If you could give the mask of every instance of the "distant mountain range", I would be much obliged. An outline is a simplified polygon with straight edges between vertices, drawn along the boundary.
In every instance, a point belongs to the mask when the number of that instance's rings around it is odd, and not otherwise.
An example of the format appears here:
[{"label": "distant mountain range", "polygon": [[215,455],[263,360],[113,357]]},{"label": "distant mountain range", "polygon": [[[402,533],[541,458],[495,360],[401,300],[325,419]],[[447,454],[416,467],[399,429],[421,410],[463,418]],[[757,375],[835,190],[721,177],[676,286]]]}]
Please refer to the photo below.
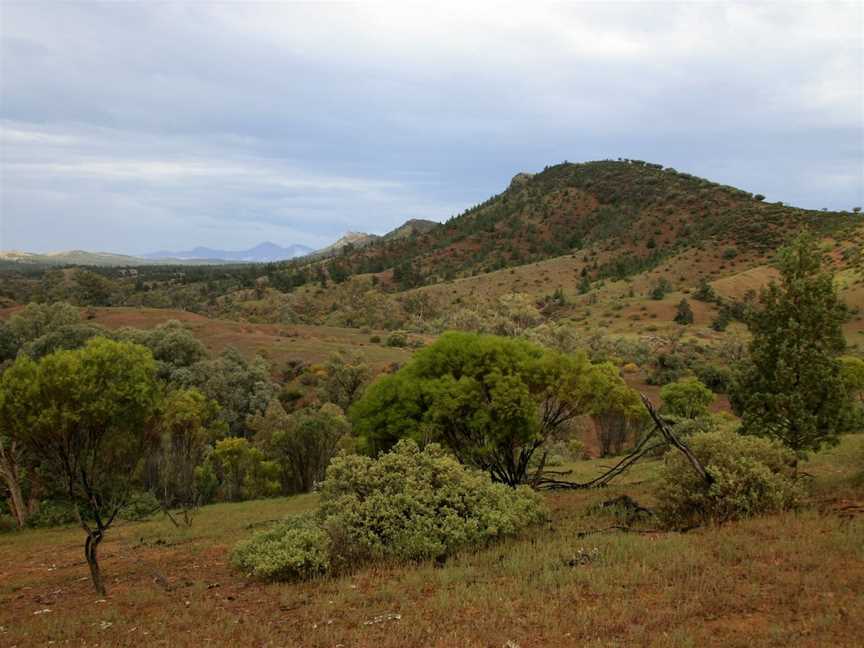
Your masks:
[{"label": "distant mountain range", "polygon": [[363,233],[349,232],[334,243],[317,251],[307,246],[295,244],[284,247],[272,242],[263,242],[246,250],[224,250],[198,246],[190,250],[176,251],[162,250],[137,256],[76,250],[48,253],[35,253],[16,251],[0,251],[0,261],[37,265],[139,266],[168,264],[191,265],[246,263],[265,263],[287,260],[305,256],[326,257],[332,256],[350,244],[357,249],[377,240],[403,239],[412,235],[425,233],[438,226],[436,222],[418,219],[413,219],[383,236]]},{"label": "distant mountain range", "polygon": [[160,260],[211,260],[241,262],[271,262],[290,259],[312,253],[314,249],[307,246],[296,244],[286,247],[270,242],[264,242],[246,250],[233,251],[216,249],[199,246],[191,250],[179,251],[159,251],[141,255],[143,259]]},{"label": "distant mountain range", "polygon": [[42,254],[18,251],[0,251],[0,261],[12,262],[21,264],[47,266],[81,265],[86,266],[135,266],[168,264],[191,265],[220,264],[227,262],[214,259],[205,260],[191,259],[149,259],[140,257],[104,252],[92,252],[80,250],[66,251]]}]

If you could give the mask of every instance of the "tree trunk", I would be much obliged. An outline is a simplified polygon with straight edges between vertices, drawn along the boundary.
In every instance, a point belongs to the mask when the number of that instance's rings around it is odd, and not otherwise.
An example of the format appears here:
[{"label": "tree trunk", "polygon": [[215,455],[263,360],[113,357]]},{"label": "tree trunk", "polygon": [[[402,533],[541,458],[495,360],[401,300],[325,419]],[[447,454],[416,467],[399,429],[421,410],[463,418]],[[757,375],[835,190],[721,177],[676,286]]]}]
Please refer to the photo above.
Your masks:
[{"label": "tree trunk", "polygon": [[10,494],[12,512],[15,517],[18,528],[22,528],[26,522],[28,514],[28,508],[25,503],[17,473],[17,467],[10,461],[4,461],[2,466],[0,466],[0,477],[2,477]]},{"label": "tree trunk", "polygon": [[98,594],[105,596],[107,593],[98,563],[97,549],[103,538],[103,534],[100,530],[96,530],[89,533],[85,542],[85,556],[90,570],[91,578],[94,588]]},{"label": "tree trunk", "polygon": [[26,522],[28,514],[28,510],[24,501],[20,485],[17,481],[9,480],[6,485],[10,493],[11,504],[12,512],[16,520],[18,528],[23,528]]}]

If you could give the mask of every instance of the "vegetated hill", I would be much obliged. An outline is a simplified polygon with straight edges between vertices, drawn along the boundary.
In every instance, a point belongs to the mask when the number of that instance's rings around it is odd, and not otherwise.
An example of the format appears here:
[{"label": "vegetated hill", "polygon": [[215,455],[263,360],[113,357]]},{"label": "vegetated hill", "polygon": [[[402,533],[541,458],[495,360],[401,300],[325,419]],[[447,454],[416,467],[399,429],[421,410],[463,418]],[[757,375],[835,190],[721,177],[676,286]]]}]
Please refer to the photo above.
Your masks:
[{"label": "vegetated hill", "polygon": [[623,278],[656,266],[663,258],[694,246],[727,245],[766,256],[792,234],[807,225],[821,234],[844,238],[863,218],[849,212],[824,212],[765,202],[763,197],[650,163],[628,160],[557,164],[537,174],[518,173],[506,190],[437,227],[404,237],[376,239],[360,249],[347,249],[339,258],[340,269],[349,273],[379,273],[393,268],[395,282],[404,288],[516,266],[584,249],[601,256],[591,262],[589,278]]},{"label": "vegetated hill", "polygon": [[329,258],[338,255],[348,255],[377,241],[388,241],[404,239],[417,234],[424,234],[441,225],[437,222],[421,219],[410,219],[395,229],[381,236],[367,233],[348,231],[333,244],[307,255],[311,259]]},{"label": "vegetated hill", "polygon": [[348,231],[334,243],[308,255],[308,258],[313,259],[329,258],[337,254],[351,253],[355,250],[366,246],[379,238],[377,235],[359,232]]},{"label": "vegetated hill", "polygon": [[385,240],[390,240],[406,238],[416,234],[425,234],[441,225],[437,222],[423,219],[410,219],[399,227],[381,237]]},{"label": "vegetated hill", "polygon": [[284,247],[268,241],[245,250],[225,250],[202,247],[197,247],[191,250],[181,251],[160,251],[142,255],[144,258],[163,261],[184,260],[217,260],[237,262],[271,262],[291,259],[309,254],[315,250],[307,246],[295,244]]}]

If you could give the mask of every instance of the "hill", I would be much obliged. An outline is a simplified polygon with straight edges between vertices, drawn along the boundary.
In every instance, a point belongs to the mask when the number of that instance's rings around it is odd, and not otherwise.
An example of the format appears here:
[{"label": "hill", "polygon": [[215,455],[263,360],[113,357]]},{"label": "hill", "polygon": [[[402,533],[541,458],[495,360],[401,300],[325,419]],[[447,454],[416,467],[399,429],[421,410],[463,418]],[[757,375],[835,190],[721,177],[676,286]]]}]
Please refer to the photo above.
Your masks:
[{"label": "hill", "polygon": [[402,225],[383,236],[383,240],[390,240],[406,238],[416,234],[424,234],[429,232],[441,225],[434,221],[419,219],[410,219]]},{"label": "hill", "polygon": [[623,278],[653,267],[672,254],[700,246],[733,246],[738,250],[766,256],[794,232],[806,225],[825,235],[848,236],[864,220],[849,212],[824,212],[765,202],[763,197],[651,163],[628,160],[556,164],[537,174],[518,173],[506,190],[437,227],[417,231],[415,236],[387,237],[373,241],[339,261],[350,274],[395,271],[398,287],[405,288],[522,265],[578,251],[589,252],[591,279],[608,277]]}]

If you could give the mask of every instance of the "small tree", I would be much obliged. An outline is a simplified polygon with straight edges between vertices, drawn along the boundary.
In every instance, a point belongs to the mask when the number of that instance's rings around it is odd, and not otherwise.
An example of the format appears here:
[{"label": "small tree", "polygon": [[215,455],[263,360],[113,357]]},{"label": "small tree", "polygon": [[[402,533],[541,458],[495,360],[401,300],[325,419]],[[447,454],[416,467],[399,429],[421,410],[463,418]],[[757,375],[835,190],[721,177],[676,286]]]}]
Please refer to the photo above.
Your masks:
[{"label": "small tree", "polygon": [[664,409],[676,416],[693,419],[707,415],[710,407],[715,398],[712,391],[696,378],[685,378],[666,385],[661,389],[660,394],[664,404]]},{"label": "small tree", "polygon": [[211,466],[215,466],[215,472],[219,476],[224,492],[224,498],[228,501],[238,501],[277,494],[279,489],[279,468],[275,462],[268,461],[262,451],[252,446],[246,438],[231,437],[218,441],[208,459]]},{"label": "small tree", "polygon": [[358,355],[341,352],[331,356],[326,365],[326,377],[323,385],[322,392],[323,398],[336,405],[344,411],[355,401],[371,378],[371,371],[369,367]]},{"label": "small tree", "polygon": [[693,295],[694,298],[700,301],[707,302],[712,302],[716,300],[717,296],[712,286],[704,277],[701,281],[697,290]]},{"label": "small tree", "polygon": [[591,289],[591,282],[586,273],[581,276],[580,282],[578,288],[580,294],[587,294]]},{"label": "small tree", "polygon": [[683,325],[688,325],[693,323],[694,319],[694,314],[686,298],[682,298],[676,308],[676,314],[674,320],[677,323]]},{"label": "small tree", "polygon": [[273,455],[283,467],[283,472],[293,478],[293,490],[301,492],[310,492],[315,484],[323,479],[327,467],[339,448],[340,441],[349,435],[351,428],[341,409],[332,404],[326,404],[317,410],[307,409],[295,413],[289,417],[288,425],[284,429],[275,431],[272,438]]},{"label": "small tree", "polygon": [[645,418],[646,412],[636,392],[628,387],[619,377],[618,371],[613,365],[606,363],[598,366],[597,377],[594,388],[598,398],[591,415],[594,422],[600,447],[600,456],[604,457],[610,454],[617,454],[622,451],[629,436],[638,429]]},{"label": "small tree", "polygon": [[750,356],[738,373],[730,391],[730,398],[734,411],[741,417],[743,432],[775,437],[800,454],[817,449],[824,444],[835,444],[839,434],[849,429],[853,419],[852,401],[845,387],[838,357],[845,347],[841,326],[846,314],[845,306],[838,299],[831,274],[822,270],[818,240],[806,233],[800,235],[779,253],[780,284],[773,283],[760,294],[760,307],[750,313],[747,323],[753,337],[750,347]]},{"label": "small tree", "polygon": [[158,456],[159,478],[159,498],[161,506],[173,523],[178,524],[170,512],[170,508],[180,508],[185,524],[190,527],[195,510],[201,505],[203,498],[196,485],[195,468],[203,462],[206,448],[213,437],[226,428],[218,422],[218,405],[213,401],[208,401],[197,389],[181,389],[170,393],[165,399],[159,419],[159,431],[161,435],[161,444]]},{"label": "small tree", "polygon": [[137,345],[95,338],[80,350],[55,352],[36,363],[26,357],[19,358],[0,378],[0,420],[10,436],[31,451],[46,471],[60,479],[86,535],[85,554],[95,590],[102,595],[106,592],[98,562],[97,549],[119,512],[128,501],[136,468],[154,444],[155,438],[149,425],[157,403],[156,367],[150,351]]},{"label": "small tree", "polygon": [[672,287],[669,281],[665,277],[661,278],[655,283],[650,292],[650,297],[655,300],[662,300],[667,293],[671,291]]},{"label": "small tree", "polygon": [[389,449],[401,438],[409,437],[421,443],[436,441],[445,444],[461,462],[489,472],[495,480],[512,486],[526,481],[529,462],[537,450],[566,424],[578,416],[592,413],[605,394],[601,386],[608,384],[608,374],[590,363],[584,354],[570,356],[546,350],[522,340],[486,335],[449,332],[421,351],[403,368],[373,384],[351,410],[351,418],[364,449],[373,454]]}]

